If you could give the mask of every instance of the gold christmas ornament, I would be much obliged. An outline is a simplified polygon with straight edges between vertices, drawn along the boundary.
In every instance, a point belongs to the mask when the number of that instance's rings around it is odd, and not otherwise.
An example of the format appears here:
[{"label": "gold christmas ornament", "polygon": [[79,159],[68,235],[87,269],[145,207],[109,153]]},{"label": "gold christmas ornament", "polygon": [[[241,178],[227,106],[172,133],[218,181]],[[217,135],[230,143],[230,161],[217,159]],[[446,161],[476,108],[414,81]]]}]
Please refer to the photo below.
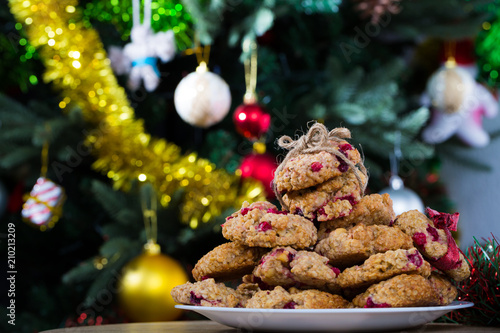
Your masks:
[{"label": "gold christmas ornament", "polygon": [[[206,159],[198,158],[196,154],[182,155],[180,147],[165,140],[151,137],[144,129],[143,120],[135,118],[135,113],[128,100],[124,89],[119,86],[110,66],[110,62],[96,31],[88,27],[88,23],[81,20],[76,0],[9,0],[11,11],[18,21],[23,24],[31,45],[38,48],[41,60],[45,66],[44,81],[53,84],[56,89],[60,90],[63,97],[59,104],[61,110],[69,110],[72,105],[77,106],[82,110],[85,120],[93,126],[86,138],[87,149],[93,153],[95,161],[91,167],[113,179],[115,189],[128,190],[136,180],[151,182],[159,195],[159,201],[162,206],[167,207],[175,191],[181,188],[185,194],[181,207],[181,220],[193,227],[209,221],[231,206],[239,207],[243,201],[252,202],[265,199],[263,186],[256,181],[248,179],[243,180],[238,176],[217,168]],[[60,170],[60,175],[64,174],[65,170]]]},{"label": "gold christmas ornament", "polygon": [[187,275],[184,269],[177,261],[166,255],[160,253],[160,246],[156,243],[157,237],[157,199],[155,191],[150,184],[146,184],[141,188],[140,195],[147,242],[144,246],[144,252],[126,265],[122,270],[122,275],[119,285],[119,302],[122,309],[131,320],[144,322],[176,320],[183,311],[175,308],[175,303],[170,293],[173,287],[188,281]]},{"label": "gold christmas ornament", "polygon": [[181,315],[182,311],[174,307],[175,303],[170,293],[173,287],[188,282],[188,277],[184,269],[177,261],[166,255],[159,253],[156,254],[145,251],[144,253],[136,257],[125,266],[122,271],[122,276],[119,285],[119,303],[121,308],[132,321],[141,322],[168,321],[177,319]]}]

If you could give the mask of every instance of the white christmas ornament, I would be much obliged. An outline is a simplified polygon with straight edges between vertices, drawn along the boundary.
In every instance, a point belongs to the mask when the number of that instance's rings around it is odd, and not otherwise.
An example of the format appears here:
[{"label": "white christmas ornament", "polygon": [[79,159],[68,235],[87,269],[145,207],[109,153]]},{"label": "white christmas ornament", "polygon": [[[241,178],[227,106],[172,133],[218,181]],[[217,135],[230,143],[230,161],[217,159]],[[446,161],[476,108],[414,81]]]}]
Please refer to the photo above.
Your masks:
[{"label": "white christmas ornament", "polygon": [[429,104],[433,110],[433,115],[430,123],[422,133],[423,140],[428,143],[435,144],[443,142],[455,134],[468,145],[474,147],[484,147],[491,141],[488,134],[482,127],[482,116],[492,118],[498,114],[498,103],[492,94],[483,86],[475,81],[475,66],[461,66],[447,64],[443,66],[435,73],[431,77],[427,85],[426,93],[423,97],[424,104]]},{"label": "white christmas ornament", "polygon": [[181,80],[175,90],[174,97],[174,101],[175,107],[180,117],[186,122],[194,126],[205,128],[209,127],[219,122],[228,114],[231,104],[231,96],[229,87],[225,81],[219,76],[208,71],[205,63],[202,62],[195,72],[189,74]]},{"label": "white christmas ornament", "polygon": [[146,90],[150,92],[155,90],[159,84],[160,80],[160,73],[157,66],[157,57],[163,62],[167,62],[174,58],[176,50],[175,40],[173,31],[162,32],[154,33],[150,27],[151,17],[151,0],[146,0],[144,6],[144,23],[140,25],[139,4],[139,0],[133,0],[133,26],[131,32],[131,41],[122,49],[118,47],[111,47],[109,50],[109,57],[111,61],[111,65],[116,74],[120,75],[129,73],[128,87],[134,91],[139,90],[142,81]]}]

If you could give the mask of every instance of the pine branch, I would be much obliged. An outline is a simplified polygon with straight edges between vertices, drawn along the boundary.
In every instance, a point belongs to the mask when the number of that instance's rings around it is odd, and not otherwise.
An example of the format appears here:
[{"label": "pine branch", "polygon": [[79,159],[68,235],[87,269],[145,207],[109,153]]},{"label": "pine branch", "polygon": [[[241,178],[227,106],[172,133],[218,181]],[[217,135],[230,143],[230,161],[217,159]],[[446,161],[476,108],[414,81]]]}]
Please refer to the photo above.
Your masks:
[{"label": "pine branch", "polygon": [[115,191],[110,187],[99,181],[93,179],[91,187],[92,192],[100,204],[113,220],[123,225],[128,225],[132,221],[140,221],[140,215],[135,211],[127,200],[125,194],[119,191]]},{"label": "pine branch", "polygon": [[283,1],[280,1],[286,4],[293,7],[294,10],[308,14],[321,13],[325,14],[336,13],[339,11],[339,6],[342,1],[340,0],[311,0],[307,1],[299,0],[287,0]]},{"label": "pine branch", "polygon": [[[118,259],[114,261],[108,263],[99,273],[93,281],[87,292],[86,297],[83,303],[84,305],[89,307],[93,305],[98,299],[99,294],[104,290],[108,290],[112,287],[115,291],[121,276],[120,273],[121,268],[135,256],[139,253],[141,246],[138,242],[131,242],[127,239],[121,252],[116,251],[114,255],[119,255]],[[110,285],[114,280],[114,284],[110,286]]]},{"label": "pine branch", "polygon": [[11,98],[3,94],[0,94],[0,121],[2,126],[6,126],[34,124],[40,120],[35,113],[28,108]]},{"label": "pine branch", "polygon": [[184,5],[187,7],[190,14],[194,19],[196,28],[197,35],[201,43],[207,45],[212,44],[214,39],[220,28],[222,21],[223,13],[227,5],[224,0],[211,0],[207,1],[191,0],[184,0]]},{"label": "pine branch", "polygon": [[15,150],[9,152],[2,156],[1,155],[0,165],[2,168],[9,169],[17,166],[35,157],[40,155],[40,149],[35,147],[27,146],[23,147],[19,147]]}]

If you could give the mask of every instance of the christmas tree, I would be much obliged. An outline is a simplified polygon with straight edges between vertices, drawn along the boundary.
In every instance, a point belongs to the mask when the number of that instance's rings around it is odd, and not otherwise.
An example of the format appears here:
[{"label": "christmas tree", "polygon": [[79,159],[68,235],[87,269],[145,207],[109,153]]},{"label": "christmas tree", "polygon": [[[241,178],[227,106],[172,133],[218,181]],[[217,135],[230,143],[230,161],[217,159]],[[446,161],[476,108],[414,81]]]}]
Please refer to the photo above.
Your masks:
[{"label": "christmas tree", "polygon": [[[439,180],[439,158],[434,145],[422,141],[420,133],[428,125],[432,111],[420,100],[430,76],[439,68],[442,45],[459,40],[474,40],[480,32],[483,43],[477,46],[482,70],[477,80],[495,85],[497,76],[490,48],[497,26],[498,4],[495,0],[453,1],[282,0],[174,1],[65,1],[12,0],[0,7],[2,49],[0,99],[0,217],[17,239],[11,267],[4,267],[15,275],[15,296],[7,299],[1,316],[8,319],[10,301],[15,300],[15,326],[2,320],[2,331],[30,332],[58,327],[122,322],[132,320],[111,286],[120,283],[122,269],[143,251],[144,244],[159,244],[161,252],[180,262],[187,275],[200,256],[222,242],[220,223],[245,201],[274,200],[269,184],[280,151],[274,143],[277,138],[306,130],[310,120],[318,120],[331,128],[343,126],[351,129],[354,144],[362,149],[370,175],[369,192],[377,192],[388,185],[391,156],[399,146],[399,171],[410,188],[421,190],[423,203],[444,211],[452,207]],[[54,207],[48,207],[47,217],[39,221],[35,214],[20,215],[23,203],[40,176],[53,182],[51,190],[59,189]],[[213,72],[202,101],[186,106],[176,100],[181,93],[179,83],[197,70]],[[139,28],[142,19],[152,52],[141,56]],[[196,87],[188,85],[180,100],[187,100]],[[33,205],[44,205],[32,191]],[[223,99],[226,83],[231,93]]]}]

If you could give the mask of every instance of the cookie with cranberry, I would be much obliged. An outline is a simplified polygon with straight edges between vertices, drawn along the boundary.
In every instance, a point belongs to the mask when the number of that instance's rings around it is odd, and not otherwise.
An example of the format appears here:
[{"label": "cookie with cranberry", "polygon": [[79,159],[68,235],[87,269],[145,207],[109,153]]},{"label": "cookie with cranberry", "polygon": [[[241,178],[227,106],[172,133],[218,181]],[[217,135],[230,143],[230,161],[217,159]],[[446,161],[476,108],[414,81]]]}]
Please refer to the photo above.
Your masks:
[{"label": "cookie with cranberry", "polygon": [[175,302],[187,305],[216,307],[235,307],[239,305],[241,306],[241,296],[233,289],[224,285],[223,283],[216,283],[214,279],[210,278],[202,281],[193,283],[189,282],[175,287],[172,289],[171,294]]},{"label": "cookie with cranberry", "polygon": [[412,238],[414,244],[429,262],[433,266],[442,271],[448,276],[457,281],[462,281],[470,276],[470,268],[466,260],[457,245],[450,231],[455,231],[458,220],[458,213],[452,214],[440,213],[428,208],[426,211],[430,218],[415,209],[401,214],[395,219],[395,225],[402,230]]},{"label": "cookie with cranberry", "polygon": [[246,304],[248,300],[254,296],[257,292],[261,290],[258,284],[256,283],[247,283],[243,282],[236,288],[236,292],[239,296],[240,300],[240,304],[242,307],[246,307]]},{"label": "cookie with cranberry", "polygon": [[259,262],[262,257],[269,250],[265,248],[253,247],[248,247],[240,243],[230,242],[218,246],[203,256],[197,263],[192,271],[193,276],[196,281],[200,281],[209,278],[213,278],[219,281],[229,280],[239,278],[246,274],[251,273],[254,268]]},{"label": "cookie with cranberry", "polygon": [[393,251],[392,250],[382,253],[375,254],[371,256],[361,265],[347,268],[339,275],[338,280],[339,285],[343,288],[362,288],[379,282],[401,274],[418,274],[427,277],[431,274],[431,266],[423,258],[416,248],[407,250],[401,249]]},{"label": "cookie with cranberry", "polygon": [[291,269],[290,264],[298,251],[290,247],[279,247],[274,249],[267,254],[263,256],[260,262],[253,271],[252,275],[267,285],[272,286],[283,286],[287,288],[293,286],[296,282],[294,277],[290,270]]},{"label": "cookie with cranberry", "polygon": [[338,308],[348,308],[352,307],[351,303],[344,299],[338,295],[333,295],[329,293],[313,289],[309,290],[300,290],[292,287],[289,292],[280,286],[276,286],[273,290],[263,290],[256,293],[246,304],[246,308],[261,308],[284,309],[315,309]]},{"label": "cookie with cranberry", "polygon": [[[355,206],[360,200],[363,194],[362,189],[354,171],[349,170],[338,176],[332,178],[316,186],[296,191],[291,191],[286,193],[282,196],[283,201],[290,211],[313,220],[321,221],[321,222],[349,215]],[[362,179],[366,181],[365,175],[361,175]]]},{"label": "cookie with cranberry", "polygon": [[339,295],[326,292],[314,289],[304,290],[299,289],[295,288],[290,288],[289,293],[291,294],[293,303],[288,304],[288,308],[301,309],[330,309],[351,308],[353,307],[352,303],[351,303]]},{"label": "cookie with cranberry", "polygon": [[317,230],[313,223],[307,219],[301,216],[280,211],[277,210],[273,204],[259,202],[249,205],[245,202],[241,210],[228,217],[222,227],[223,236],[227,239],[236,242],[238,242],[250,247],[262,247],[271,248],[279,246],[291,246],[298,249],[308,247],[314,245],[317,239]]},{"label": "cookie with cranberry", "polygon": [[330,232],[338,228],[343,228],[348,229],[362,222],[365,225],[391,225],[395,219],[395,214],[393,208],[393,203],[388,193],[384,194],[371,194],[362,197],[358,203],[354,206],[352,211],[348,215],[321,223],[318,228],[318,239],[321,240],[327,237]]},{"label": "cookie with cranberry", "polygon": [[273,290],[262,290],[255,293],[255,295],[246,302],[246,308],[254,308],[277,309],[281,309],[286,308],[287,304],[292,304],[292,298],[290,293],[280,286],[276,286]]},{"label": "cookie with cranberry", "polygon": [[267,285],[274,286],[280,285],[284,287],[296,286],[303,289],[312,288],[326,290],[332,292],[341,292],[336,279],[337,275],[340,273],[340,269],[328,265],[328,259],[316,253],[307,251],[297,251],[290,247],[280,247],[274,249],[269,253],[261,258],[261,262],[255,268],[252,275],[258,278]]},{"label": "cookie with cranberry", "polygon": [[352,302],[355,307],[364,308],[406,307],[411,307],[432,306],[439,305],[439,300],[434,289],[426,278],[417,274],[406,275],[408,274],[401,274],[392,278],[370,286],[367,290],[354,298]]},{"label": "cookie with cranberry", "polygon": [[[349,170],[349,165],[342,159],[326,151],[321,151],[309,154],[300,154],[295,157],[289,159],[280,171],[275,176],[274,180],[277,190],[281,193],[299,190],[318,185]],[[361,162],[361,157],[357,149],[345,141],[339,143],[332,141],[332,146],[343,154],[349,160],[354,164]]]},{"label": "cookie with cranberry", "polygon": [[439,301],[439,305],[448,305],[452,303],[456,299],[458,292],[456,288],[446,276],[434,271],[429,278],[429,281],[431,285],[436,291]]},{"label": "cookie with cranberry", "polygon": [[330,264],[336,267],[349,267],[361,263],[373,254],[385,252],[389,250],[405,249],[409,249],[413,247],[412,239],[398,228],[382,225],[375,225],[367,226],[361,223],[348,230],[341,228],[336,229],[328,235],[328,237],[318,242],[315,248],[316,252],[330,259]]}]

